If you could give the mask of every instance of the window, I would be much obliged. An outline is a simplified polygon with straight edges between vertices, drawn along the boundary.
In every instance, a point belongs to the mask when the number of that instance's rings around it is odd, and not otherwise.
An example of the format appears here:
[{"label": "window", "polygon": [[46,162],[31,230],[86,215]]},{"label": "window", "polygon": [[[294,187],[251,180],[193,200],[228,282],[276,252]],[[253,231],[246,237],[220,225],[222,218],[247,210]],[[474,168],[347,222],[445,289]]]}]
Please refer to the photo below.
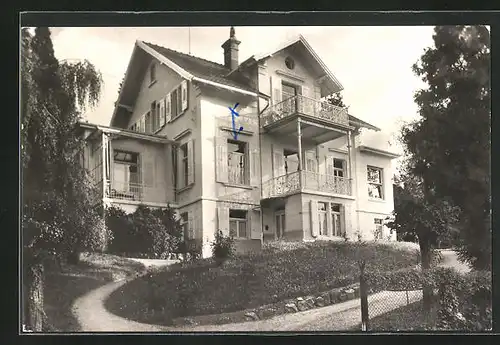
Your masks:
[{"label": "window", "polygon": [[241,238],[247,238],[247,211],[243,210],[229,210],[230,235],[234,237]]},{"label": "window", "polygon": [[156,81],[156,64],[154,63],[153,62],[150,66],[150,71],[149,69],[150,75],[150,84],[151,84]]},{"label": "window", "polygon": [[248,159],[247,150],[247,143],[233,140],[228,140],[228,182],[235,184],[248,184],[249,180],[247,177],[247,163]]},{"label": "window", "polygon": [[285,60],[285,64],[288,69],[293,70],[295,66],[295,62],[294,61],[291,57],[287,57]]},{"label": "window", "polygon": [[319,226],[319,235],[323,236],[327,235],[327,218],[326,214],[327,210],[327,203],[323,202],[318,202],[318,206]]},{"label": "window", "polygon": [[188,212],[183,212],[185,213],[181,213],[182,229],[182,236],[183,240],[185,240],[189,239],[189,231],[188,216]]},{"label": "window", "polygon": [[151,112],[147,112],[145,116],[145,132],[147,133],[151,133],[152,131],[152,123]]},{"label": "window", "polygon": [[156,105],[156,101],[153,101],[151,104],[151,111],[150,109],[151,117],[151,132],[153,132],[154,133],[158,125],[157,120]]},{"label": "window", "polygon": [[114,153],[113,176],[112,183],[114,197],[130,198],[132,199],[140,197],[139,173],[138,158],[138,154],[136,153],[115,150]]},{"label": "window", "polygon": [[282,82],[282,87],[282,96],[281,94],[282,104],[281,102],[282,111],[286,113],[292,113],[296,111],[297,110],[297,106],[296,97],[298,94],[298,87],[295,85],[290,84]]},{"label": "window", "polygon": [[345,161],[343,160],[334,158],[333,161],[333,175],[337,177],[344,177],[344,165]]},{"label": "window", "polygon": [[317,172],[317,163],[316,152],[314,151],[308,151],[305,153],[306,159],[306,163],[305,170],[308,171],[313,172]]},{"label": "window", "polygon": [[332,223],[333,229],[333,236],[343,236],[343,232],[341,226],[341,205],[332,203],[331,206]]},{"label": "window", "polygon": [[180,155],[181,153],[180,159],[181,163],[180,170],[181,168],[180,181],[182,182],[182,186],[186,186],[189,184],[188,179],[189,174],[188,153],[188,146],[186,142],[185,144],[181,145],[180,148]]},{"label": "window", "polygon": [[285,149],[284,152],[285,162],[284,160],[285,171],[287,174],[293,172],[298,171],[299,165],[298,155],[297,152]]},{"label": "window", "polygon": [[374,238],[377,239],[382,239],[383,224],[383,220],[378,218],[375,218],[374,221],[375,226],[374,233]]},{"label": "window", "polygon": [[368,194],[370,198],[383,199],[383,188],[382,169],[373,167],[368,167],[367,170],[368,190]]},{"label": "window", "polygon": [[171,93],[171,117],[174,118],[182,113],[182,92],[180,87],[176,89]]}]

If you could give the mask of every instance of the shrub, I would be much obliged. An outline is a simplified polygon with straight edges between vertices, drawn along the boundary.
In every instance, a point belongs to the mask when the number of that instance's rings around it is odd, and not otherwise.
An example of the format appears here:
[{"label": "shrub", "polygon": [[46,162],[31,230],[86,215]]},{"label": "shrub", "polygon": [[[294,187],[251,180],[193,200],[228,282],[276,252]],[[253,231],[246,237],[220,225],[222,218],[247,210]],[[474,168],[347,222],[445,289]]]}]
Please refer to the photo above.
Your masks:
[{"label": "shrub", "polygon": [[466,275],[461,275],[455,272],[450,272],[440,280],[439,296],[440,306],[438,314],[438,329],[451,330],[484,331],[492,329],[492,296],[491,271],[481,271],[479,272],[473,272]]},{"label": "shrub", "polygon": [[211,245],[212,245],[212,254],[214,259],[220,264],[224,262],[234,254],[234,239],[230,236],[226,236],[219,230],[216,234],[214,240]]},{"label": "shrub", "polygon": [[113,234],[113,238],[108,249],[109,252],[123,255],[144,256],[154,258],[166,258],[169,254],[178,250],[179,244],[178,224],[171,221],[174,214],[173,209],[161,210],[152,210],[141,204],[134,213],[127,215],[122,209],[115,207],[109,207],[106,211],[106,224]]},{"label": "shrub", "polygon": [[481,272],[474,272],[464,275],[449,268],[436,267],[428,270],[422,270],[413,268],[387,272],[380,272],[370,271],[365,274],[368,283],[373,291],[388,290],[417,290],[422,289],[422,285],[426,284],[434,289],[438,289],[438,319],[437,330],[457,330],[480,331],[491,330],[492,324],[492,297],[491,272],[487,271]]}]

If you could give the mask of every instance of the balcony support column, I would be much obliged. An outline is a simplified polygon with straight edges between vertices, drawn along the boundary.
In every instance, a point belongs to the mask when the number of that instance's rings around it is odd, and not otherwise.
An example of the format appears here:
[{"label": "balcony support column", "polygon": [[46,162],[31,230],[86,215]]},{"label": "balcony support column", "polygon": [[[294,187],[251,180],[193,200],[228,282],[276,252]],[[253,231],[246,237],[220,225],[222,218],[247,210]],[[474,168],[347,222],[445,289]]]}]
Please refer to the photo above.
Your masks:
[{"label": "balcony support column", "polygon": [[302,185],[303,187],[302,180],[303,160],[302,155],[302,143],[301,139],[302,135],[301,130],[301,121],[299,117],[297,120],[297,129],[298,149],[298,158],[299,162],[298,166],[299,174],[299,188],[301,192],[302,190]]}]

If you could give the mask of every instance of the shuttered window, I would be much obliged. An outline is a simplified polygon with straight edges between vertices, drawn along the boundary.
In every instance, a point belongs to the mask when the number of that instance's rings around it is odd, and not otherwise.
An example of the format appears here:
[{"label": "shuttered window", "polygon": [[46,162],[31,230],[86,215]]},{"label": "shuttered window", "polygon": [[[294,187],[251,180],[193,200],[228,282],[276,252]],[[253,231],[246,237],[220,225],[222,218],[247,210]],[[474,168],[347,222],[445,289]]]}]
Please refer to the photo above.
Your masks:
[{"label": "shuttered window", "polygon": [[195,141],[191,140],[186,143],[181,145],[178,149],[177,158],[177,172],[178,170],[177,178],[178,188],[182,188],[190,185],[194,183],[194,142]]}]

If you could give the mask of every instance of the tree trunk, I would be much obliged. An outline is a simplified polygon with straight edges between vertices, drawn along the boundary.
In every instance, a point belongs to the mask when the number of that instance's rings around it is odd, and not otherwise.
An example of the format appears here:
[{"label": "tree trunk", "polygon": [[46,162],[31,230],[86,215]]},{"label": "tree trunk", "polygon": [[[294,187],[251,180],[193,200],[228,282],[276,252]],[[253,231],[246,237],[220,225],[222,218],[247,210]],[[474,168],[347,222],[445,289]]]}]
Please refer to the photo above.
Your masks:
[{"label": "tree trunk", "polygon": [[[422,270],[427,270],[431,268],[431,262],[432,250],[430,244],[423,241],[421,241],[420,244],[421,256]],[[423,291],[423,304],[424,310],[429,311],[432,306],[432,298],[433,292],[432,288],[426,284],[422,285]]]},{"label": "tree trunk", "polygon": [[44,271],[42,263],[38,263],[26,269],[26,272],[23,283],[23,300],[24,322],[27,329],[36,332],[43,332],[43,326],[44,313],[43,304],[43,277]]}]

